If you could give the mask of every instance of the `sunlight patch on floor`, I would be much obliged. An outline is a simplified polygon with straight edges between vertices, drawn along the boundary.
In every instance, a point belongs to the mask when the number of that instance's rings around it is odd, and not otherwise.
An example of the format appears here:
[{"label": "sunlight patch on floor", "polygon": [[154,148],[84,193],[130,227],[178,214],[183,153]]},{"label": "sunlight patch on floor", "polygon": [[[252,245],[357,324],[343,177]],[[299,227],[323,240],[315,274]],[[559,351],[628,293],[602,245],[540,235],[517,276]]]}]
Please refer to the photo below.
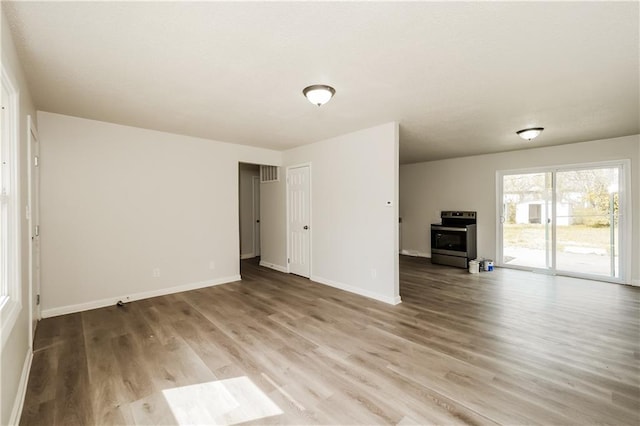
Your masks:
[{"label": "sunlight patch on floor", "polygon": [[182,426],[193,425],[231,425],[281,414],[282,410],[274,403],[246,376],[163,390],[162,392],[178,424]]},{"label": "sunlight patch on floor", "polygon": [[278,392],[279,392],[286,398],[300,411],[305,411],[305,407],[296,400],[286,391],[269,377],[269,376],[264,373],[260,373],[268,382],[274,386]]}]

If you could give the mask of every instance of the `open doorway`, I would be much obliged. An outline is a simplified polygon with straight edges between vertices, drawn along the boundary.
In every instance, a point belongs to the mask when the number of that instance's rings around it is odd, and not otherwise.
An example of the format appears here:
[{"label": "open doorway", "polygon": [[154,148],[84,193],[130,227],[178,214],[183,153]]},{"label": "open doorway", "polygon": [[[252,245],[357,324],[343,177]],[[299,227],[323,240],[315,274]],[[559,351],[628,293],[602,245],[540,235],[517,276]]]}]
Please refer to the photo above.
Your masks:
[{"label": "open doorway", "polygon": [[255,164],[239,163],[239,222],[240,244],[240,259],[246,259],[259,258],[260,252],[260,166]]}]

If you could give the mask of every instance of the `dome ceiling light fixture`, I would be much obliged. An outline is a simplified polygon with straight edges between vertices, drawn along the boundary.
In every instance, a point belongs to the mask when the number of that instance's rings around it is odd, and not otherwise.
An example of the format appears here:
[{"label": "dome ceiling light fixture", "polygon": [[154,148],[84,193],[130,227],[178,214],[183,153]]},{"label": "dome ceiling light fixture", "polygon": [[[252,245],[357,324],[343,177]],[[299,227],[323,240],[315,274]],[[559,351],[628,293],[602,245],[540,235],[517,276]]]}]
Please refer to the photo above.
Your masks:
[{"label": "dome ceiling light fixture", "polygon": [[522,139],[530,141],[534,139],[539,136],[544,129],[544,128],[540,127],[537,127],[533,128],[529,128],[517,131],[517,135],[521,137]]},{"label": "dome ceiling light fixture", "polygon": [[302,93],[310,102],[318,106],[321,106],[326,103],[332,98],[336,91],[333,87],[326,85],[312,85],[303,89]]}]

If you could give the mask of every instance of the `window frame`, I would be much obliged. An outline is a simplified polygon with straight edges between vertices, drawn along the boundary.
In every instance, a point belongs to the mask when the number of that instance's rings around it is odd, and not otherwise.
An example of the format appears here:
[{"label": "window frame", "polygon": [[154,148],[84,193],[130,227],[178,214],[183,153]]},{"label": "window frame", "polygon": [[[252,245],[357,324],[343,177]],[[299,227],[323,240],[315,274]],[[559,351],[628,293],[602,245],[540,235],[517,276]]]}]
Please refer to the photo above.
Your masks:
[{"label": "window frame", "polygon": [[0,206],[5,214],[0,220],[0,224],[4,229],[0,238],[1,249],[0,260],[3,264],[0,279],[0,323],[1,347],[2,349],[11,334],[22,308],[21,252],[20,179],[20,157],[19,92],[16,84],[3,65],[1,72],[1,83],[7,94],[6,111],[6,120],[3,120],[0,138],[0,147],[3,163],[6,159],[7,164],[1,167],[2,179],[9,184],[0,183],[6,189],[6,193],[0,193]]}]

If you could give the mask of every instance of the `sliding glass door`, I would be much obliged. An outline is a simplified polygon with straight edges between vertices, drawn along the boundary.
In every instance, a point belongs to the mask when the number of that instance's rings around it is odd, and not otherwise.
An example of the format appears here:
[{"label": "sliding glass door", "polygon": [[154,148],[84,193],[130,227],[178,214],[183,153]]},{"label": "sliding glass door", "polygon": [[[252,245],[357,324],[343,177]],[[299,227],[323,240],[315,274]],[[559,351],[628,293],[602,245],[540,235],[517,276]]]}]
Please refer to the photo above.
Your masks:
[{"label": "sliding glass door", "polygon": [[550,219],[552,215],[552,205],[551,194],[552,174],[548,172],[513,174],[503,176],[503,211],[502,215],[503,235],[503,263],[510,265],[546,269],[551,268],[551,237],[552,229]]},{"label": "sliding glass door", "polygon": [[620,276],[618,264],[619,260],[619,208],[619,168],[598,168],[594,169],[557,171],[556,176],[557,217],[556,222],[557,235],[556,268],[563,271],[579,272],[616,278]]},{"label": "sliding glass door", "polygon": [[502,172],[498,174],[501,206],[499,233],[499,264],[517,268],[538,270],[574,276],[582,276],[619,282],[622,277],[621,270],[622,230],[624,209],[623,164],[604,163],[582,167],[568,167],[520,172]]}]

